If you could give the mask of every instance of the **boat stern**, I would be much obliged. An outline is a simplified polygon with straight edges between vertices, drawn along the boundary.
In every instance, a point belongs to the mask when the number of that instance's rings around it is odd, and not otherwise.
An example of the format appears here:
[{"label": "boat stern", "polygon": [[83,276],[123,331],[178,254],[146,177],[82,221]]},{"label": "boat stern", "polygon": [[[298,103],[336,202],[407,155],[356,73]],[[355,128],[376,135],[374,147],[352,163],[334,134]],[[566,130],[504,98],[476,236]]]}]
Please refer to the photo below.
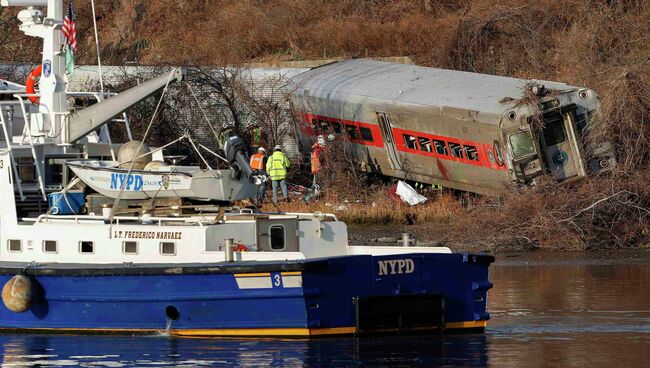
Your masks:
[{"label": "boat stern", "polygon": [[495,259],[490,255],[460,254],[412,253],[408,254],[373,256],[351,256],[327,260],[327,266],[317,271],[304,272],[303,281],[309,325],[313,328],[332,327],[346,327],[357,333],[395,332],[429,330],[450,330],[479,331],[485,328],[490,317],[487,307],[487,291],[493,286],[488,277],[489,266]]}]

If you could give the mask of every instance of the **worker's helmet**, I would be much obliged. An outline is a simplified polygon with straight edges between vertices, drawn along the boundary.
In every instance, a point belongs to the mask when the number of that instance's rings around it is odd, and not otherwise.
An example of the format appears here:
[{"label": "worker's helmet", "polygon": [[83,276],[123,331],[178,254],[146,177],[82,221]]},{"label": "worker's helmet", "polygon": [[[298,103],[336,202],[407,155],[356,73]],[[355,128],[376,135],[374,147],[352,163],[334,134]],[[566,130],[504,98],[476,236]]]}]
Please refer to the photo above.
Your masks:
[{"label": "worker's helmet", "polygon": [[319,145],[324,146],[325,144],[325,139],[323,135],[319,135],[317,138],[317,141]]},{"label": "worker's helmet", "polygon": [[276,145],[274,148],[275,151],[282,151],[282,147],[280,145]]},{"label": "worker's helmet", "polygon": [[264,147],[259,147],[258,149],[258,153],[259,152],[265,153],[266,151]]}]

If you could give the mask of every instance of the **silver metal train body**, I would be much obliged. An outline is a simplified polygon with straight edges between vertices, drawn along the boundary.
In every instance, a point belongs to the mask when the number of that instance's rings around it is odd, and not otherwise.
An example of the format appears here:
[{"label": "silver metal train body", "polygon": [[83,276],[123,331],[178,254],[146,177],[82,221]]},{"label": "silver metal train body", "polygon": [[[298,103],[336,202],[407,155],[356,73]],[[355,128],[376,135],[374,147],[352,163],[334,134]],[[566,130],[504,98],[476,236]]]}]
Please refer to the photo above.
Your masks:
[{"label": "silver metal train body", "polygon": [[[300,144],[307,149],[319,134],[334,135],[349,142],[353,156],[363,170],[393,177],[439,185],[465,191],[494,195],[519,183],[530,185],[538,175],[551,175],[558,181],[572,180],[613,167],[615,163],[609,144],[605,144],[588,156],[583,146],[583,138],[592,116],[599,108],[598,96],[593,90],[547,81],[536,81],[359,59],[325,65],[300,74],[291,79],[290,99]],[[535,119],[541,119],[543,129],[533,129]],[[536,92],[534,101],[522,98]]]}]

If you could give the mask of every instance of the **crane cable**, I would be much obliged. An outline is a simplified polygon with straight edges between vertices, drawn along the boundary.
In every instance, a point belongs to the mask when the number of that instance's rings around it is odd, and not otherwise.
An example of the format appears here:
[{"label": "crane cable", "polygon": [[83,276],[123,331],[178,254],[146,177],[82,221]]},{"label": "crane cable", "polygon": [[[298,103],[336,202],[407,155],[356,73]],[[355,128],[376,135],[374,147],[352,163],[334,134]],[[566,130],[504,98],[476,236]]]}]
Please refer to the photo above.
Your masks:
[{"label": "crane cable", "polygon": [[[138,148],[136,152],[140,152],[149,133],[155,119],[158,113],[164,97],[167,91],[172,78],[176,73],[176,68],[174,68],[170,74],[161,95],[157,105],[152,115],[149,123]],[[108,220],[109,224],[109,237],[112,238],[112,224],[114,217],[115,212],[118,206],[127,184],[127,180],[125,180],[121,185],[118,195],[113,204],[110,215]],[[134,167],[136,161],[137,160],[133,159],[125,178],[129,178]]]}]

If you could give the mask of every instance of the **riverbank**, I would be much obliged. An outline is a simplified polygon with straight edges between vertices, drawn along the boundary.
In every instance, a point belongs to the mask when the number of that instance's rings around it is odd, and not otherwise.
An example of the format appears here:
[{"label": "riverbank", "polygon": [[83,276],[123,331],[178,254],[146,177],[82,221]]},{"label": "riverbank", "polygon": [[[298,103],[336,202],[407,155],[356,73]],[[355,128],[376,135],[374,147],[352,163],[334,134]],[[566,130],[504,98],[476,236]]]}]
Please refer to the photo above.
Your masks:
[{"label": "riverbank", "polygon": [[350,243],[355,244],[373,244],[377,238],[401,238],[401,232],[411,233],[416,239],[429,245],[439,244],[448,246],[456,251],[486,251],[497,253],[515,250],[553,250],[576,251],[612,249],[650,249],[650,186],[648,180],[650,171],[631,173],[615,172],[605,176],[586,178],[573,183],[559,184],[549,180],[539,180],[536,187],[517,189],[497,197],[486,197],[448,191],[421,190],[428,198],[425,204],[409,206],[391,197],[388,185],[329,187],[322,196],[306,204],[301,201],[299,194],[295,194],[291,203],[281,203],[277,209],[267,202],[263,210],[270,211],[332,213],[349,225]]}]

